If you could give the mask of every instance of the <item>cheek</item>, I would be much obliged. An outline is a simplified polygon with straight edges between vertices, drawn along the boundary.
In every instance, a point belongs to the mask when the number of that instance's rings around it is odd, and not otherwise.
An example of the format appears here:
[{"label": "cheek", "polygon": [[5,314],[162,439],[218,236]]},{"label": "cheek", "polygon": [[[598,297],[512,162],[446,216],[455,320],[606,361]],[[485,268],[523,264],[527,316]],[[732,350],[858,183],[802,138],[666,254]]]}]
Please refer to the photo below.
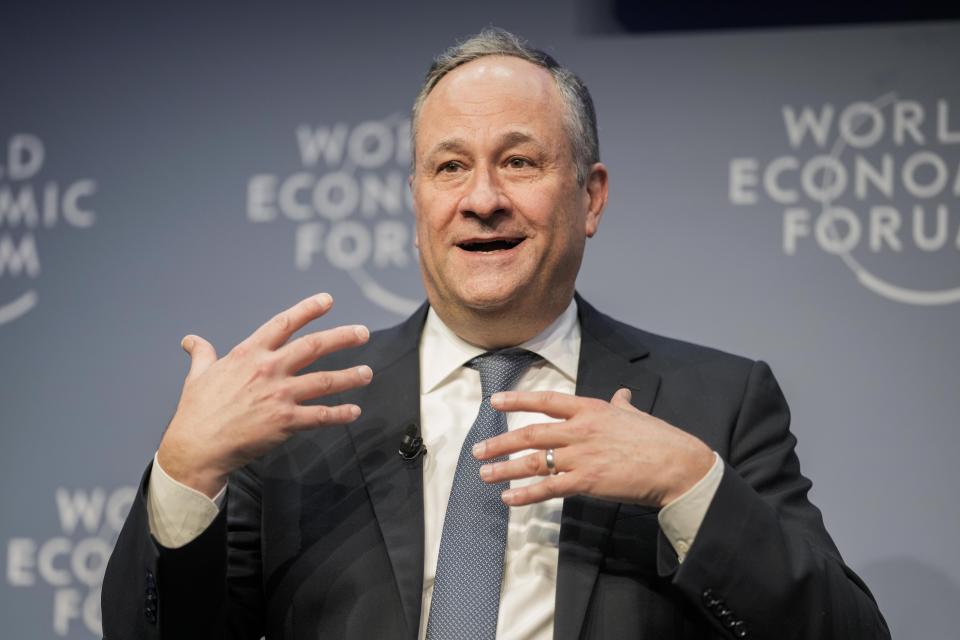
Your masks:
[{"label": "cheek", "polygon": [[427,225],[425,221],[419,220],[417,230],[415,236],[415,244],[419,257],[420,262],[430,270],[436,270],[445,261],[444,250],[444,244],[442,240],[442,234],[435,229]]},{"label": "cheek", "polygon": [[558,216],[545,234],[545,250],[548,255],[547,260],[554,265],[568,262],[582,255],[586,241],[585,224],[583,220],[565,216]]},{"label": "cheek", "polygon": [[414,194],[414,208],[416,225],[422,237],[418,238],[424,243],[430,242],[430,235],[437,235],[448,225],[451,218],[456,212],[456,201],[434,190],[429,190],[425,193]]}]

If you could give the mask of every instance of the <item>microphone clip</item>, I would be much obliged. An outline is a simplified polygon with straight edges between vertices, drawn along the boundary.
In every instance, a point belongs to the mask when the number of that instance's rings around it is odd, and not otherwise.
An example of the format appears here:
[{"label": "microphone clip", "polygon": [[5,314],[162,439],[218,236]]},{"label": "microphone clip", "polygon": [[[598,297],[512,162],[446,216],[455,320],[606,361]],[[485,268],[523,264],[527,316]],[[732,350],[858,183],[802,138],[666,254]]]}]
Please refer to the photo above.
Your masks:
[{"label": "microphone clip", "polygon": [[419,457],[426,455],[427,449],[424,444],[417,425],[411,424],[406,427],[405,434],[400,444],[398,453],[401,458],[406,461],[411,461],[415,460]]}]

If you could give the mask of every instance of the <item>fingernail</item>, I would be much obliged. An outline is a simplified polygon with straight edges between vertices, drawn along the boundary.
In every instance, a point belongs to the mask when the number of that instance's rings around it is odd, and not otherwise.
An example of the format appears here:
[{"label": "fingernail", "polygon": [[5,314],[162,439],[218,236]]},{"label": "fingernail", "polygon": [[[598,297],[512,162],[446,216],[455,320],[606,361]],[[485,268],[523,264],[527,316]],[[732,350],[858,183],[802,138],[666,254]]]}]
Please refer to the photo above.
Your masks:
[{"label": "fingernail", "polygon": [[504,394],[499,392],[493,394],[490,401],[491,405],[495,407],[501,405],[504,399]]},{"label": "fingernail", "polygon": [[502,492],[501,496],[503,501],[507,502],[513,499],[516,494],[515,490],[509,489]]},{"label": "fingernail", "polygon": [[486,442],[481,442],[474,445],[472,449],[472,453],[474,457],[478,458],[482,457],[486,449]]},{"label": "fingernail", "polygon": [[492,474],[492,465],[482,465],[480,468],[480,477],[484,479],[488,479]]},{"label": "fingernail", "polygon": [[353,418],[357,418],[361,413],[361,410],[359,406],[354,405],[350,407],[350,414]]},{"label": "fingernail", "polygon": [[320,305],[325,307],[331,305],[333,300],[331,295],[327,293],[322,293],[315,296],[315,299]]},{"label": "fingernail", "polygon": [[354,328],[355,333],[359,339],[364,340],[368,339],[370,334],[368,329],[364,325],[359,325]]},{"label": "fingernail", "polygon": [[369,366],[365,365],[360,365],[356,370],[358,374],[362,379],[367,380],[373,379],[372,378],[373,373],[372,370]]},{"label": "fingernail", "polygon": [[181,342],[181,346],[184,350],[188,351],[193,348],[194,340],[189,336],[185,336]]}]

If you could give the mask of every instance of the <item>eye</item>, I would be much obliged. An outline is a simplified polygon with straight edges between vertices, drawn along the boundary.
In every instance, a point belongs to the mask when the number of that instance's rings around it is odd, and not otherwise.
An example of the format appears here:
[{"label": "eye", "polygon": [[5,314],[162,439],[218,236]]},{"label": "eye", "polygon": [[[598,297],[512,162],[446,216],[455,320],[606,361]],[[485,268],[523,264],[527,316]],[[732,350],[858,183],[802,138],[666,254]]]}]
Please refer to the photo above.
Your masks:
[{"label": "eye", "polygon": [[517,169],[521,169],[533,166],[533,163],[527,158],[518,156],[514,156],[508,159],[507,164],[510,168]]},{"label": "eye", "polygon": [[439,165],[438,169],[438,173],[456,173],[462,168],[459,162],[453,161],[449,161],[443,163]]}]

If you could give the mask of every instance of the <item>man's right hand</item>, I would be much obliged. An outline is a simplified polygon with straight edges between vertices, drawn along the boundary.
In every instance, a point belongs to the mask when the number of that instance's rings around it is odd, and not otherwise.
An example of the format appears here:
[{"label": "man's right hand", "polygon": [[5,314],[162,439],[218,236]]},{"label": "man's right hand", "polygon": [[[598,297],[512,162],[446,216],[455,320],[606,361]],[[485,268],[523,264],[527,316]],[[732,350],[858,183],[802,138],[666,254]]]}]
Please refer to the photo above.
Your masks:
[{"label": "man's right hand", "polygon": [[200,336],[187,335],[180,344],[191,357],[191,367],[185,380],[177,410],[166,431],[159,447],[158,460],[166,473],[176,480],[213,498],[226,483],[229,473],[280,444],[296,432],[328,425],[350,423],[361,414],[357,405],[320,406],[301,406],[300,402],[366,385],[372,378],[372,370],[365,365],[344,370],[293,375],[322,355],[363,344],[369,339],[369,330],[362,325],[344,326],[309,334],[288,342],[293,333],[328,311],[333,304],[329,294],[319,294],[303,301],[272,318],[222,358],[218,359],[214,347]]}]

